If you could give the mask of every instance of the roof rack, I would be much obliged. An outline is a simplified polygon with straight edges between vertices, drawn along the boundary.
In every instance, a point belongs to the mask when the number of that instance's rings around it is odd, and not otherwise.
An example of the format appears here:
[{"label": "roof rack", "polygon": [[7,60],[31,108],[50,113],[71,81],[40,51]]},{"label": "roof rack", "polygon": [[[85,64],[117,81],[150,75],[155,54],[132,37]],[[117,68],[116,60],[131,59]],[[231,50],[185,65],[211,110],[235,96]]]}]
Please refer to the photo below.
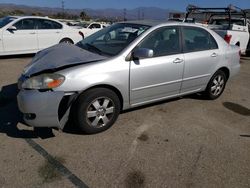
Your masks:
[{"label": "roof rack", "polygon": [[198,7],[194,5],[188,5],[186,9],[187,13],[186,14],[185,20],[187,20],[189,18],[190,14],[205,14],[210,15],[209,19],[210,21],[210,18],[216,15],[227,15],[229,19],[229,25],[230,27],[231,23],[232,16],[240,16],[245,19],[245,21],[246,23],[247,15],[246,11],[238,7],[231,4],[227,7],[223,8],[215,8],[217,7],[211,8],[206,8]]}]

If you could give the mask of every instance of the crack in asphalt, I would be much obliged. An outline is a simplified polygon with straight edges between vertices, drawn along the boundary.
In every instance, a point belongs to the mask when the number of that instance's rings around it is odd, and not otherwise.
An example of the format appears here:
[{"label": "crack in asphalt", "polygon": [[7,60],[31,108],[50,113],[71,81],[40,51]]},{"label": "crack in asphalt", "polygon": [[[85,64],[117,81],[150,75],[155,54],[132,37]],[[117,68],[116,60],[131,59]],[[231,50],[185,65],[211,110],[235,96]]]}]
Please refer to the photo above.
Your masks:
[{"label": "crack in asphalt", "polygon": [[198,166],[198,163],[200,159],[202,153],[203,147],[204,146],[201,146],[198,151],[197,154],[197,155],[191,168],[191,170],[189,174],[188,182],[186,186],[188,188],[193,187],[193,180],[194,174]]},{"label": "crack in asphalt", "polygon": [[82,188],[88,188],[88,186],[79,178],[74,174],[67,168],[61,163],[52,156],[43,148],[33,140],[31,139],[25,139],[25,140],[29,145],[30,146],[42,156],[58,171],[61,175],[65,177],[70,181],[77,187]]}]

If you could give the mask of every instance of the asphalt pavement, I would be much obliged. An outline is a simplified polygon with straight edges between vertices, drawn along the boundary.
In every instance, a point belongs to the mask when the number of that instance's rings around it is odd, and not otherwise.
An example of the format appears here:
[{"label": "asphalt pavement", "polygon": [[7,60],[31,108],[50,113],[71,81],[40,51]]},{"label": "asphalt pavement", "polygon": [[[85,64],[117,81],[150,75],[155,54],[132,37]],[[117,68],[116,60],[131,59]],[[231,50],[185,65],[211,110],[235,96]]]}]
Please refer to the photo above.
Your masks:
[{"label": "asphalt pavement", "polygon": [[0,58],[0,186],[5,188],[20,187],[32,188],[39,187],[94,187],[99,188],[126,187],[164,187],[168,188],[181,187],[201,187],[250,188],[250,58],[242,57],[241,71],[238,75],[228,82],[225,92],[218,100],[212,101],[205,100],[197,95],[193,95],[166,101],[122,113],[113,127],[107,131],[96,135],[84,135],[70,123],[63,132],[53,129],[34,129],[24,124],[16,103],[17,87],[16,82],[23,69],[31,60],[32,56],[15,56]]}]

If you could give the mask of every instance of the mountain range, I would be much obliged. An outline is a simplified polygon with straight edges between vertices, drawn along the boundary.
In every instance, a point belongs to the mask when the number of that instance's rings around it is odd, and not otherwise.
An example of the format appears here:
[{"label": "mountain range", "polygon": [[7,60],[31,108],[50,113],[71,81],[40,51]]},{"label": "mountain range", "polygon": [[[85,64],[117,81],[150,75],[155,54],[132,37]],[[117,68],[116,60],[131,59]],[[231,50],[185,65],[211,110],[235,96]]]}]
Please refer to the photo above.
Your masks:
[{"label": "mountain range", "polygon": [[[124,14],[126,18],[126,19],[130,20],[143,19],[165,20],[168,18],[170,12],[179,12],[174,10],[154,7],[137,7],[139,8],[131,9],[114,9],[110,8],[106,9],[91,9],[87,8],[79,9],[65,9],[64,11],[69,14],[75,15],[79,15],[83,11],[87,13],[90,17],[95,18],[114,18],[119,19],[124,18]],[[13,11],[20,10],[26,14],[26,15],[30,15],[36,13],[40,13],[43,15],[48,16],[59,13],[63,11],[62,8],[40,7],[36,7],[23,5],[9,4],[0,4],[0,11],[3,12],[9,12]]]}]

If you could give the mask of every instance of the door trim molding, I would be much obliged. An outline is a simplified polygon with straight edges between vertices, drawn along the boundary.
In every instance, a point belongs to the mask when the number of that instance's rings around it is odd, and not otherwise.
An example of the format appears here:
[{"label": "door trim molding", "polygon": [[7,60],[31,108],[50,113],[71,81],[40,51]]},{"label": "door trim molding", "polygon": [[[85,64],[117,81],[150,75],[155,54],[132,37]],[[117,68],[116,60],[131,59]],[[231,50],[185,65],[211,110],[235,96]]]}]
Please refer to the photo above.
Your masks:
[{"label": "door trim molding", "polygon": [[180,80],[176,80],[168,82],[161,83],[147,86],[136,88],[131,90],[134,91],[138,91],[146,89],[155,88],[153,87],[158,87],[166,85],[174,84],[177,83],[182,82],[182,79],[178,79]]}]

